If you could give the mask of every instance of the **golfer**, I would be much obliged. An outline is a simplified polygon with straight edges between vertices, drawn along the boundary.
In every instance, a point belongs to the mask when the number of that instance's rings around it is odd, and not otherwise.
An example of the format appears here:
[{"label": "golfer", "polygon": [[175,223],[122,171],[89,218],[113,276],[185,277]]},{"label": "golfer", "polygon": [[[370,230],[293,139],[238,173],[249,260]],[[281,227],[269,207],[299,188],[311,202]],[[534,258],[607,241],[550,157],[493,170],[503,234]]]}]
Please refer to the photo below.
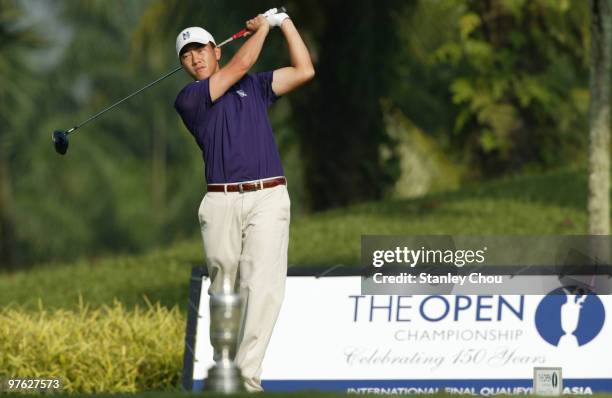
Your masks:
[{"label": "golfer", "polygon": [[[246,22],[250,36],[228,63],[220,67],[221,50],[210,33],[199,27],[191,27],[184,30],[177,36],[176,47],[183,68],[195,81],[183,88],[176,98],[175,107],[203,153],[207,190],[199,209],[199,218],[208,268],[212,283],[209,293],[222,292],[223,278],[228,277],[232,286],[241,294],[244,301],[243,318],[236,357],[236,362],[242,372],[246,389],[251,392],[261,391],[261,365],[283,300],[287,269],[287,256],[290,213],[290,201],[279,154],[266,109],[282,95],[291,91],[314,77],[314,70],[309,53],[294,24],[285,12],[266,17],[260,15]],[[271,27],[280,27],[288,46],[291,66],[255,74],[247,74],[257,60]]]}]

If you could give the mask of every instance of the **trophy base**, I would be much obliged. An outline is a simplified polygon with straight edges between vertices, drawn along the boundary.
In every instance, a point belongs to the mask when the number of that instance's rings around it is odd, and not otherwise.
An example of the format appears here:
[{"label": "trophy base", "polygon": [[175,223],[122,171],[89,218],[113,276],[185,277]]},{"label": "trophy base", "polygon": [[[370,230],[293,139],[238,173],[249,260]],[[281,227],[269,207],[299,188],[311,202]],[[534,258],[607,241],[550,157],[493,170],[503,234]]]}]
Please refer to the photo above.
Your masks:
[{"label": "trophy base", "polygon": [[208,376],[204,382],[204,391],[214,392],[229,393],[242,392],[246,391],[243,381],[240,369],[233,363],[228,366],[220,366],[216,365],[210,368],[208,372]]}]

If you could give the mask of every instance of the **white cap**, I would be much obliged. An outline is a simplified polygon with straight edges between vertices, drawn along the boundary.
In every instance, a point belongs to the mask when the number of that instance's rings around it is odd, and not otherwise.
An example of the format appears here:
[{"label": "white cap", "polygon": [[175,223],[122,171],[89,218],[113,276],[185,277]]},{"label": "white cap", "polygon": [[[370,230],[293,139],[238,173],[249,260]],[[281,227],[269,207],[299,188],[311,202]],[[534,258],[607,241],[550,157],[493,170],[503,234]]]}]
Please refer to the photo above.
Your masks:
[{"label": "white cap", "polygon": [[207,31],[200,27],[189,27],[180,32],[177,37],[176,42],[176,47],[177,55],[180,55],[180,50],[186,45],[192,43],[197,43],[206,44],[210,42],[216,45],[216,43],[212,35]]}]

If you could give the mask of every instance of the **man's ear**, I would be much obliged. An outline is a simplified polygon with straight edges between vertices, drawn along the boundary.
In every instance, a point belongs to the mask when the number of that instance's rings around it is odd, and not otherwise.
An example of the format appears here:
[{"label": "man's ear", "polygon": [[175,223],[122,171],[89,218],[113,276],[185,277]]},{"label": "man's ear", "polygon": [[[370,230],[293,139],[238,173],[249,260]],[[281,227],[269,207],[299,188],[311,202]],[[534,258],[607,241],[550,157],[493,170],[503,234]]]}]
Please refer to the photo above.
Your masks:
[{"label": "man's ear", "polygon": [[214,47],[215,56],[217,61],[219,61],[221,57],[221,48],[219,47]]}]

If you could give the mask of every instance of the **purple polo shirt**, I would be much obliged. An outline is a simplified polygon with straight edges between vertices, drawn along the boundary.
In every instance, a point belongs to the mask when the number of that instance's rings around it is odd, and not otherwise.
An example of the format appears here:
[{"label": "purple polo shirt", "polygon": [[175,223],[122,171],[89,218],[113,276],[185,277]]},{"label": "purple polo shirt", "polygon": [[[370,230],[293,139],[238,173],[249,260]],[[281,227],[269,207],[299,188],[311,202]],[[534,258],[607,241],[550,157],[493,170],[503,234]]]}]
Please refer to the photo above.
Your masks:
[{"label": "purple polo shirt", "polygon": [[217,100],[212,102],[209,89],[209,80],[194,81],[183,88],[176,98],[175,107],[186,126],[194,137],[202,151],[205,162],[205,174],[207,183],[229,183],[254,180],[284,175],[277,146],[275,142],[267,111],[268,107],[279,98],[274,93],[271,86],[274,73],[270,71],[251,75],[246,75]]}]

